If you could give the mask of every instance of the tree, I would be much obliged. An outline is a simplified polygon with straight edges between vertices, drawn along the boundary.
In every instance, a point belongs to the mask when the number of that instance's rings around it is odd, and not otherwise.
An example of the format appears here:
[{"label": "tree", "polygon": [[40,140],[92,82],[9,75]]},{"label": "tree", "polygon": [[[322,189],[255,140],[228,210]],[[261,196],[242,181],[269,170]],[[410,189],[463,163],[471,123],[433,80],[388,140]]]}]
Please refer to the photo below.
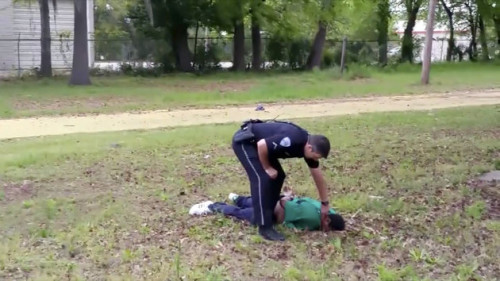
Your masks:
[{"label": "tree", "polygon": [[233,33],[233,65],[232,70],[237,71],[241,71],[245,70],[245,17],[249,11],[250,0],[217,0],[214,5],[215,11],[215,25],[222,30],[228,31]]},{"label": "tree", "polygon": [[479,15],[479,19],[480,39],[482,50],[483,59],[489,59],[487,50],[486,23],[492,20],[495,31],[497,39],[497,47],[500,52],[500,2],[497,0],[476,0],[477,7]]},{"label": "tree", "polygon": [[437,3],[437,0],[429,0],[429,7],[427,23],[426,29],[425,46],[424,56],[423,60],[422,67],[421,83],[425,85],[429,83],[429,77],[430,67],[432,59],[432,46],[434,26],[435,12],[436,7]]},{"label": "tree", "polygon": [[162,33],[164,40],[170,43],[175,61],[176,69],[183,72],[190,72],[194,70],[192,63],[193,55],[188,45],[189,34],[188,32],[189,28],[196,26],[204,15],[210,12],[209,8],[210,2],[205,0],[144,0],[147,12],[152,26]]},{"label": "tree", "polygon": [[453,58],[453,53],[455,49],[454,28],[454,17],[453,19],[454,14],[453,11],[454,5],[447,5],[445,1],[446,0],[440,0],[441,4],[447,15],[448,19],[449,36],[448,41],[448,46],[447,50],[446,59],[447,61],[451,61]]},{"label": "tree", "polygon": [[245,45],[244,18],[243,9],[241,1],[237,1],[236,6],[237,5],[235,14],[232,20],[234,27],[233,50],[233,70],[237,71],[241,71],[245,70]]},{"label": "tree", "polygon": [[379,56],[378,61],[381,66],[385,66],[387,64],[387,60],[389,28],[390,11],[390,7],[389,0],[379,0],[377,7],[377,40],[379,51]]},{"label": "tree", "polygon": [[405,0],[404,3],[406,10],[407,20],[407,24],[404,33],[402,41],[402,53],[401,62],[408,62],[413,63],[414,59],[413,54],[414,43],[413,42],[413,29],[416,23],[418,13],[420,8],[423,3],[423,0]]},{"label": "tree", "polygon": [[474,0],[464,0],[464,4],[468,12],[467,20],[470,30],[471,38],[467,52],[471,61],[476,61],[477,59],[477,31],[478,27],[479,15],[477,12],[477,8],[476,3]]},{"label": "tree", "polygon": [[319,4],[320,8],[319,12],[319,18],[317,22],[317,30],[311,49],[307,62],[306,69],[311,70],[315,68],[320,66],[323,55],[324,44],[326,40],[326,37],[328,21],[331,21],[333,16],[334,4],[334,0],[321,0]]},{"label": "tree", "polygon": [[480,34],[479,38],[480,36],[481,51],[482,57],[481,55],[482,60],[487,61],[489,60],[489,54],[487,41],[486,34],[486,30],[483,18],[479,13],[478,22]]},{"label": "tree", "polygon": [[87,36],[88,32],[87,27],[87,0],[74,0],[74,31],[73,58],[71,75],[69,83],[71,85],[89,85],[91,84],[89,72],[88,45],[88,40]]},{"label": "tree", "polygon": [[265,8],[264,4],[265,0],[252,0],[251,3],[250,13],[251,15],[251,25],[252,47],[252,69],[256,71],[261,70],[262,58],[262,48],[261,31],[261,27],[263,19],[263,12]]},{"label": "tree", "polygon": [[[49,0],[38,0],[40,11],[40,17],[41,37],[40,41],[41,45],[41,64],[39,74],[42,77],[52,77],[51,49],[50,19],[49,6]],[[53,0],[52,3],[53,3],[54,15],[57,7],[56,0]]]}]

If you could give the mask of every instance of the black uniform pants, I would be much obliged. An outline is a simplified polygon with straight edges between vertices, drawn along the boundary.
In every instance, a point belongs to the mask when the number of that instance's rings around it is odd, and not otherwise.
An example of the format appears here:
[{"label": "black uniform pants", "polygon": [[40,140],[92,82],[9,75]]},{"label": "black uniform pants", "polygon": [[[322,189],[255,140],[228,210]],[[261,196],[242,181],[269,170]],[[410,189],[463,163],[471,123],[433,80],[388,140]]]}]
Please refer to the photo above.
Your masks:
[{"label": "black uniform pants", "polygon": [[245,169],[250,183],[251,194],[254,213],[254,223],[260,226],[270,226],[273,224],[274,208],[280,197],[281,189],[286,176],[278,160],[279,159],[269,159],[269,162],[272,167],[277,170],[278,174],[275,179],[271,179],[264,169],[259,159],[256,143],[246,142],[248,141],[236,142],[233,139],[232,146],[237,157]]}]

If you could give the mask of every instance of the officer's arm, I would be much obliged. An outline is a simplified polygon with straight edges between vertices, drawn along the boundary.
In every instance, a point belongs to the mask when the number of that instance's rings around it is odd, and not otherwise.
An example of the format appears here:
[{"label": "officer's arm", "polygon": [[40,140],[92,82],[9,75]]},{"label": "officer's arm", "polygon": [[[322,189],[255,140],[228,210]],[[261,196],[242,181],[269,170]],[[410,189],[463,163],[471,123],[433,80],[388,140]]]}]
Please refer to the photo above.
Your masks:
[{"label": "officer's arm", "polygon": [[326,181],[325,181],[321,171],[320,168],[310,168],[311,177],[312,176],[318,191],[319,195],[321,201],[328,201],[328,194],[326,185]]},{"label": "officer's arm", "polygon": [[265,139],[262,139],[257,142],[257,146],[258,154],[260,162],[265,170],[269,168],[270,168],[270,166],[268,158],[268,150],[267,146],[266,141]]}]

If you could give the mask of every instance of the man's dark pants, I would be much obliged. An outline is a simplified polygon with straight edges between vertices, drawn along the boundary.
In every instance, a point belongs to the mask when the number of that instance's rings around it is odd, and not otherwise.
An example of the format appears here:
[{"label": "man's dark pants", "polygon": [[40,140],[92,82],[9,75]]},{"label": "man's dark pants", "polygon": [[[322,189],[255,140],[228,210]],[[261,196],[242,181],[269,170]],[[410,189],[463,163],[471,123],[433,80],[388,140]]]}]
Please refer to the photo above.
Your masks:
[{"label": "man's dark pants", "polygon": [[248,141],[236,142],[233,140],[232,145],[234,152],[246,171],[250,184],[254,214],[254,221],[257,226],[272,226],[273,220],[274,207],[279,199],[282,186],[286,176],[278,160],[276,159],[269,159],[269,162],[272,167],[278,171],[277,179],[271,179],[262,166],[259,159],[256,143]]},{"label": "man's dark pants", "polygon": [[226,204],[227,203],[219,202],[214,203],[209,207],[214,211],[219,212],[227,216],[231,216],[241,220],[245,220],[251,223],[251,224],[255,224],[254,219],[254,210],[252,201],[252,197],[239,196],[234,203],[235,203],[235,206]]}]

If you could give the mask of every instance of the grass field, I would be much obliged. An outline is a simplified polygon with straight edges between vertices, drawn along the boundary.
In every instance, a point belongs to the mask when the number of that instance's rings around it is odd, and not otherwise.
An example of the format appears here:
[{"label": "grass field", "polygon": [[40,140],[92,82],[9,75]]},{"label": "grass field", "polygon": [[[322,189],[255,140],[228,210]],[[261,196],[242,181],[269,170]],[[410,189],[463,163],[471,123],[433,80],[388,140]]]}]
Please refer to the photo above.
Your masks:
[{"label": "grass field", "polygon": [[[298,122],[314,132],[322,132],[331,137],[333,157],[323,163],[333,205],[348,221],[347,231],[339,233],[296,232],[280,227],[288,239],[283,243],[271,243],[261,239],[253,227],[221,216],[189,217],[187,211],[191,205],[207,199],[224,201],[229,192],[249,194],[245,176],[230,147],[229,140],[238,124],[179,128],[164,130],[65,136],[3,141],[0,147],[0,279],[5,280],[385,280],[495,280],[500,274],[498,264],[500,249],[499,197],[498,186],[487,186],[473,180],[478,174],[500,167],[500,107],[488,106],[425,112],[367,114],[353,117],[323,118],[319,121],[305,120]],[[281,161],[288,174],[287,182],[300,195],[318,197],[305,165],[301,159]]]},{"label": "grass field", "polygon": [[459,63],[461,64],[437,64],[432,67],[430,86],[419,86],[420,74],[420,66],[401,65],[384,70],[352,66],[345,76],[341,77],[337,70],[303,73],[284,73],[268,72],[259,74],[251,73],[236,74],[232,73],[221,73],[201,76],[174,74],[158,78],[124,77],[92,77],[93,85],[88,87],[71,87],[67,85],[67,78],[61,77],[50,80],[17,80],[0,83],[0,118],[12,118],[28,116],[86,113],[98,113],[188,107],[211,107],[217,105],[244,104],[256,104],[260,102],[269,102],[348,97],[359,97],[377,95],[391,95],[429,93],[459,90],[479,89],[500,87],[500,67],[499,63],[483,64]]}]

